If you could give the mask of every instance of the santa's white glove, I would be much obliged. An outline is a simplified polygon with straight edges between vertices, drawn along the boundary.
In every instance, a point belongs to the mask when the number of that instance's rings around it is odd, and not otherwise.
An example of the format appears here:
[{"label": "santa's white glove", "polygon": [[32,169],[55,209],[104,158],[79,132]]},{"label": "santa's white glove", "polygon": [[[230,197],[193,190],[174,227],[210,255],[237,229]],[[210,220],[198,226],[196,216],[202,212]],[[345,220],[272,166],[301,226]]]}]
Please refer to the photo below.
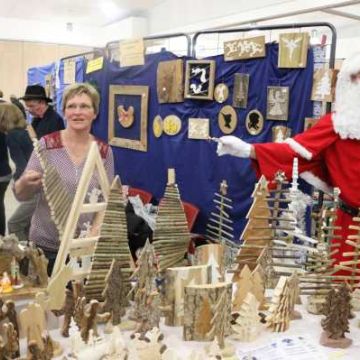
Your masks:
[{"label": "santa's white glove", "polygon": [[251,145],[236,137],[231,135],[227,136],[223,136],[218,139],[217,152],[218,156],[226,155],[227,154],[243,158],[249,158],[250,156],[251,149]]}]

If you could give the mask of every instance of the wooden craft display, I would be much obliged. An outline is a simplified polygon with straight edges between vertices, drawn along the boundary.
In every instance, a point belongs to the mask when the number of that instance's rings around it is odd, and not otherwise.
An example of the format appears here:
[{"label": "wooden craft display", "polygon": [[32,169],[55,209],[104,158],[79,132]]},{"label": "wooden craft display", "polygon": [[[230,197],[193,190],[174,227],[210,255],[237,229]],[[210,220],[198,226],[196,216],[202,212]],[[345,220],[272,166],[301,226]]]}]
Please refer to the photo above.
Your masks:
[{"label": "wooden craft display", "polygon": [[200,284],[207,284],[211,283],[211,267],[208,265],[200,265],[198,266],[176,267],[166,269],[165,278],[166,289],[165,290],[165,302],[166,306],[165,317],[165,324],[169,326],[179,326],[183,325],[184,309],[184,288],[189,285]]},{"label": "wooden craft display", "polygon": [[126,206],[126,202],[123,196],[122,187],[119,176],[116,176],[111,185],[106,208],[100,231],[100,235],[96,243],[95,250],[92,257],[91,268],[85,287],[85,295],[89,301],[91,299],[103,300],[102,293],[105,286],[105,279],[108,273],[114,259],[119,261],[118,265],[120,266],[124,282],[124,291],[128,292],[130,289],[129,278],[134,267],[128,244],[127,222],[125,210]]},{"label": "wooden craft display", "polygon": [[[212,341],[214,337],[212,322],[216,309],[216,305],[226,291],[229,301],[223,301],[224,308],[222,309],[223,318],[227,318],[227,314],[231,314],[231,309],[232,283],[223,282],[222,283],[197,285],[190,285],[185,288],[184,317],[183,337],[185,341],[193,340],[198,341]],[[230,321],[225,323],[225,328],[223,332],[226,335],[230,333]]]},{"label": "wooden craft display", "polygon": [[187,221],[177,185],[175,182],[175,175],[170,180],[170,174],[175,174],[174,169],[169,169],[169,180],[166,186],[164,195],[160,202],[157,215],[155,229],[153,235],[153,243],[156,253],[159,258],[159,263],[160,271],[164,270],[169,267],[175,267],[183,264],[184,258],[190,239],[190,235]]},{"label": "wooden craft display", "polygon": [[[52,274],[52,279],[56,276],[64,266],[67,258],[70,257],[91,256],[94,252],[95,246],[99,237],[95,234],[87,235],[82,238],[74,238],[78,220],[81,214],[88,213],[96,213],[92,225],[93,232],[96,232],[102,221],[104,211],[106,210],[110,185],[108,179],[99,151],[97,143],[93,142],[90,147],[88,154],[73,202],[69,213],[67,219],[62,236],[60,238],[60,245]],[[98,179],[103,198],[103,201],[94,204],[90,203],[84,203],[92,176],[96,170]],[[89,273],[89,269],[73,271],[72,279],[78,279],[85,278]]]}]

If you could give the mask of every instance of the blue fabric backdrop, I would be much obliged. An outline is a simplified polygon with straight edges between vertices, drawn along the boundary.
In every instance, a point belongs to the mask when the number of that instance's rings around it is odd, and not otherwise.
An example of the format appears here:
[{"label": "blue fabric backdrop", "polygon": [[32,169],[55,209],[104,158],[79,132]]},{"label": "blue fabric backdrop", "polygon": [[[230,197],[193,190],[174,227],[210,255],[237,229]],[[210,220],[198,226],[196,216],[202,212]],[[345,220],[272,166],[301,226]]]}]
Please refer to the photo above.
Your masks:
[{"label": "blue fabric backdrop", "polygon": [[[272,126],[283,125],[292,128],[292,135],[302,131],[304,118],[312,116],[312,104],[310,100],[313,71],[313,53],[309,50],[307,65],[306,69],[278,69],[278,44],[267,44],[267,53],[266,58],[241,61],[224,62],[222,55],[210,58],[216,61],[215,84],[222,82],[228,85],[230,94],[226,102],[221,105],[214,101],[186,100],[182,103],[172,104],[159,104],[157,100],[156,85],[157,66],[159,62],[179,58],[168,52],[147,55],[144,66],[119,68],[118,64],[105,61],[103,70],[89,74],[85,77],[85,81],[89,81],[97,86],[101,94],[101,106],[99,116],[93,127],[94,134],[107,142],[108,130],[108,96],[110,84],[135,85],[149,85],[148,130],[148,152],[142,152],[117,147],[113,147],[116,171],[120,176],[123,183],[149,191],[159,200],[163,195],[167,177],[167,168],[176,168],[176,178],[182,200],[193,203],[201,209],[194,231],[204,232],[208,216],[213,207],[213,196],[222,180],[226,179],[229,186],[228,196],[232,199],[234,205],[231,215],[234,221],[235,238],[238,239],[245,223],[245,216],[251,204],[251,194],[256,180],[250,161],[229,156],[217,157],[215,143],[187,138],[187,122],[190,117],[210,118],[211,136],[219,137],[223,135],[218,127],[217,118],[221,107],[227,104],[232,105],[232,97],[234,74],[238,72],[250,74],[249,96],[247,109],[236,109],[238,117],[238,126],[233,134],[249,142],[261,142],[272,141]],[[280,121],[266,120],[264,129],[260,135],[252,136],[247,133],[244,122],[248,112],[255,108],[261,111],[265,118],[266,110],[267,86],[289,86],[290,97],[288,122]],[[182,127],[180,134],[172,137],[164,134],[158,139],[154,137],[152,130],[153,119],[157,114],[164,118],[171,113],[181,117]]]}]

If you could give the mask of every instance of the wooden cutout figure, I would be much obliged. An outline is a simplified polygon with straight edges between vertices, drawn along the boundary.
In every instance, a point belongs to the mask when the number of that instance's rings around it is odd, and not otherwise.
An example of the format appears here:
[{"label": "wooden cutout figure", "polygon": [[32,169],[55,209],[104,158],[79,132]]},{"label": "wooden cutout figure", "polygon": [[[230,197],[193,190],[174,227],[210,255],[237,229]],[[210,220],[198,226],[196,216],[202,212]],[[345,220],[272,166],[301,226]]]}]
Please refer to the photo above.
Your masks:
[{"label": "wooden cutout figure", "polygon": [[283,332],[287,330],[289,326],[290,318],[290,294],[288,282],[286,276],[281,276],[277,285],[274,292],[269,309],[269,314],[266,318],[267,327],[270,327],[273,332]]},{"label": "wooden cutout figure", "polygon": [[267,86],[267,111],[266,118],[270,120],[279,120],[288,121],[289,96],[289,87],[275,86]]},{"label": "wooden cutout figure", "polygon": [[123,195],[123,188],[119,177],[117,175],[111,184],[106,207],[98,240],[92,258],[90,273],[84,288],[87,300],[95,299],[99,301],[103,301],[102,295],[105,285],[105,279],[114,259],[120,261],[119,265],[122,269],[124,274],[122,284],[124,291],[128,292],[130,289],[129,277],[133,267],[133,263],[128,244],[128,238],[126,212],[126,202]]},{"label": "wooden cutout figure", "polygon": [[121,126],[122,126],[125,128],[130,128],[133,124],[135,119],[134,108],[133,106],[129,106],[127,110],[125,110],[125,106],[123,105],[119,105],[117,108],[118,120]]},{"label": "wooden cutout figure", "polygon": [[137,267],[131,277],[131,279],[137,279],[135,286],[132,288],[131,293],[134,292],[135,305],[134,310],[134,317],[138,323],[138,326],[135,332],[141,333],[143,334],[155,327],[159,326],[160,317],[159,304],[159,296],[156,285],[156,278],[158,274],[158,264],[153,245],[147,240],[141,252],[137,262]]},{"label": "wooden cutout figure", "polygon": [[157,70],[157,95],[159,104],[166,103],[178,103],[184,101],[183,74],[183,60],[180,59],[176,60],[165,61],[159,62]]},{"label": "wooden cutout figure", "polygon": [[7,319],[9,323],[11,323],[16,333],[19,334],[19,328],[17,318],[17,314],[14,301],[10,300],[7,300],[3,305],[1,300],[0,304],[1,308],[0,313],[0,321],[3,319]]},{"label": "wooden cutout figure", "polygon": [[232,330],[234,334],[233,337],[237,340],[246,342],[255,340],[259,334],[260,330],[260,317],[258,314],[259,307],[259,303],[256,298],[252,293],[248,292],[238,312],[233,314],[232,326]]},{"label": "wooden cutout figure", "polygon": [[117,325],[120,324],[122,315],[125,315],[126,299],[126,295],[122,272],[122,265],[120,260],[118,258],[117,260],[113,259],[111,266],[107,275],[105,279],[105,287],[103,291],[102,295],[105,300],[103,306],[103,311],[110,312],[111,314],[111,320],[113,325]]},{"label": "wooden cutout figure", "polygon": [[190,241],[190,234],[186,217],[182,203],[178,187],[175,181],[175,174],[173,179],[171,178],[171,174],[176,172],[169,168],[168,175],[168,182],[165,189],[164,195],[159,204],[155,228],[153,235],[153,245],[159,260],[159,270],[162,271],[169,267],[183,266],[184,262],[184,255],[187,251],[188,245]]},{"label": "wooden cutout figure", "polygon": [[260,134],[263,129],[264,125],[264,120],[263,116],[260,111],[256,110],[252,110],[247,114],[245,122],[245,126],[249,134],[255,136],[259,134]]},{"label": "wooden cutout figure", "polygon": [[345,337],[345,333],[349,331],[349,318],[351,309],[350,300],[351,300],[350,291],[346,284],[344,284],[338,289],[331,289],[328,294],[326,304],[324,308],[324,312],[327,317],[321,321],[321,325],[324,331],[321,336],[320,341],[321,345],[336,348],[345,348],[351,346],[352,340]]},{"label": "wooden cutout figure", "polygon": [[238,120],[237,118],[237,114],[234,108],[229,105],[224,105],[226,106],[222,107],[218,115],[218,124],[221,131],[225,134],[230,134],[234,132],[236,128]]},{"label": "wooden cutout figure", "polygon": [[248,98],[249,82],[250,75],[249,74],[241,73],[235,73],[234,78],[233,102],[233,107],[236,108],[241,108],[246,109],[247,107]]},{"label": "wooden cutout figure", "polygon": [[231,321],[231,309],[229,312],[229,305],[231,302],[231,298],[228,294],[227,289],[224,289],[216,304],[214,305],[212,311],[213,315],[210,322],[211,326],[211,330],[207,333],[207,337],[216,339],[221,349],[225,349],[225,336],[229,334],[229,328]]},{"label": "wooden cutout figure", "polygon": [[19,357],[20,354],[19,349],[20,349],[19,344],[19,338],[18,333],[14,327],[13,323],[9,322],[10,323],[4,323],[2,326],[7,340],[5,346],[5,350],[6,356],[0,358],[3,359],[11,359]]},{"label": "wooden cutout figure", "polygon": [[30,341],[28,345],[28,355],[27,360],[49,360],[53,358],[55,354],[54,355],[54,350],[52,341],[50,337],[49,336],[45,336],[42,340],[44,344],[44,349],[41,349],[36,341]]},{"label": "wooden cutout figure", "polygon": [[79,298],[75,307],[75,320],[80,329],[82,340],[88,344],[90,331],[91,329],[94,337],[98,337],[97,327],[97,323],[107,321],[110,319],[111,314],[107,312],[101,314],[97,313],[100,311],[99,302],[96,300],[92,300],[86,305],[86,299],[85,297]]},{"label": "wooden cutout figure", "polygon": [[235,40],[224,42],[224,61],[232,61],[242,59],[247,59],[265,57],[266,50],[265,47],[265,36],[260,36],[256,37]]},{"label": "wooden cutout figure", "polygon": [[290,137],[291,133],[291,129],[285,126],[273,126],[272,129],[272,141],[277,143],[281,143],[285,141],[286,139]]},{"label": "wooden cutout figure", "polygon": [[234,299],[232,303],[233,309],[231,310],[235,311],[238,311],[242,305],[242,304],[248,293],[252,291],[253,285],[252,279],[252,275],[248,265],[245,265],[242,269],[239,278],[236,283],[237,287],[236,286],[236,291],[234,295]]},{"label": "wooden cutout figure", "polygon": [[[214,316],[214,312],[221,296],[225,290],[227,293],[227,299],[230,299],[224,305],[223,314],[231,314],[231,307],[232,285],[231,283],[223,282],[224,283],[196,285],[190,285],[185,287],[184,314],[184,318],[183,337],[185,341],[191,340],[202,341],[212,341],[214,333],[211,331],[213,327],[211,321]],[[230,322],[225,321],[225,335],[229,334],[231,325]]]},{"label": "wooden cutout figure", "polygon": [[316,101],[331,102],[334,100],[336,83],[338,70],[330,69],[325,69],[321,68],[314,71],[313,80],[313,84],[311,98],[312,101]]},{"label": "wooden cutout figure", "polygon": [[293,33],[283,33],[279,35],[279,44],[278,67],[281,68],[305,68],[307,63],[307,57],[309,42],[309,33]]},{"label": "wooden cutout figure", "polygon": [[217,84],[214,90],[214,98],[218,103],[222,103],[226,101],[229,95],[229,90],[226,84],[222,83],[218,84]]},{"label": "wooden cutout figure", "polygon": [[208,140],[210,135],[209,130],[210,125],[209,124],[209,119],[205,118],[189,118],[188,121],[188,137],[189,139]]},{"label": "wooden cutout figure", "polygon": [[[67,258],[72,257],[90,256],[94,254],[94,249],[98,239],[98,230],[102,220],[104,212],[107,206],[108,197],[110,188],[109,182],[99,150],[98,144],[94,141],[91,145],[85,162],[83,170],[71,208],[67,218],[63,233],[60,238],[60,245],[52,273],[52,278],[56,277],[64,266]],[[82,213],[95,213],[92,225],[92,233],[90,237],[78,239],[74,238],[78,221]],[[92,175],[96,172],[103,200],[96,204],[85,203],[85,198],[88,193]],[[72,272],[72,279],[80,279],[86,277],[89,273],[89,269],[83,269]]]},{"label": "wooden cutout figure", "polygon": [[215,64],[216,64],[214,60],[188,60],[186,63],[185,91],[185,98],[197,99],[204,100],[212,100],[214,91]]}]

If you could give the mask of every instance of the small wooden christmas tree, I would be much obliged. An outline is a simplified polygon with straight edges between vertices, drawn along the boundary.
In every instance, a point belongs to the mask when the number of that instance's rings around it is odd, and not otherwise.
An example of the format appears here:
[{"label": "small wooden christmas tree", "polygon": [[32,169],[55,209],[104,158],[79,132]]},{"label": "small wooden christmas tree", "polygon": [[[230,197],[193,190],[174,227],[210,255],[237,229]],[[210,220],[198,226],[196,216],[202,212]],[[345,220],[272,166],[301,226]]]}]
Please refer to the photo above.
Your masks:
[{"label": "small wooden christmas tree", "polygon": [[237,284],[237,289],[235,293],[233,303],[232,302],[233,307],[233,311],[238,311],[242,305],[242,304],[248,293],[252,291],[253,286],[252,277],[251,271],[247,265],[245,265],[242,269],[240,275],[240,277],[236,284]]},{"label": "small wooden christmas tree", "polygon": [[103,306],[103,310],[111,313],[112,317],[112,324],[117,325],[121,322],[121,318],[125,313],[125,308],[127,303],[122,272],[122,262],[118,259],[113,259],[109,272],[105,279],[106,284],[102,294],[102,296],[105,300]]}]

